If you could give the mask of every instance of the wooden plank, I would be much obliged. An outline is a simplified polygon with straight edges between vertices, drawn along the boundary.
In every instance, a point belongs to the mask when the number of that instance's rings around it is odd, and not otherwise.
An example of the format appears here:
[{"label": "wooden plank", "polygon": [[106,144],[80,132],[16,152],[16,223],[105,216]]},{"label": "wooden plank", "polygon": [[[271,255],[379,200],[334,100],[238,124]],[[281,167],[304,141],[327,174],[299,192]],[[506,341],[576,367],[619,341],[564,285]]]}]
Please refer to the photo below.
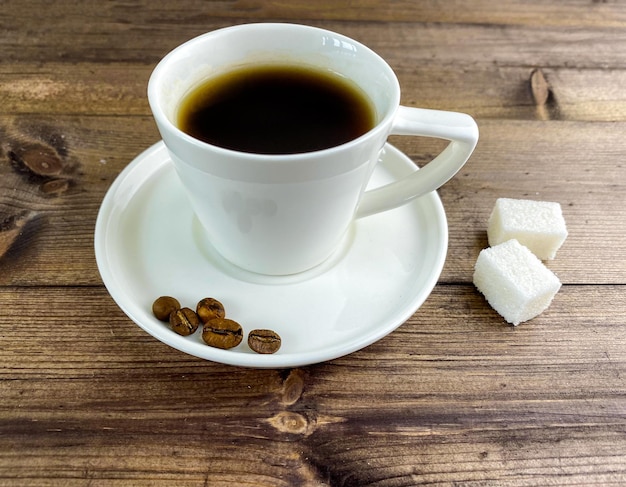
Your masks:
[{"label": "wooden plank", "polygon": [[42,23],[49,19],[52,28],[83,25],[122,29],[130,24],[156,26],[176,24],[191,25],[218,20],[237,21],[253,19],[257,21],[288,20],[296,19],[302,22],[312,22],[324,20],[375,22],[393,22],[409,20],[417,22],[464,24],[523,25],[558,27],[623,27],[626,23],[626,9],[621,2],[587,1],[572,0],[556,3],[543,2],[539,0],[524,1],[518,0],[505,0],[495,3],[488,0],[473,0],[462,4],[454,3],[443,4],[436,0],[425,0],[418,2],[407,0],[394,0],[393,4],[372,0],[360,1],[357,8],[352,2],[336,2],[324,0],[313,3],[302,0],[294,0],[287,2],[279,0],[213,0],[209,1],[189,0],[182,4],[174,4],[163,0],[137,3],[85,1],[78,10],[76,4],[66,0],[56,0],[54,6],[43,17],[38,10],[40,2],[31,0],[9,0],[4,3],[0,18],[6,27],[16,28],[24,19],[37,20]]},{"label": "wooden plank", "polygon": [[[120,485],[125,481],[140,485],[203,485],[218,485],[245,476],[252,485],[366,485],[374,482],[405,485],[433,482],[490,482],[514,486],[540,483],[544,473],[560,469],[564,483],[617,483],[626,476],[626,412],[622,387],[626,370],[625,323],[617,318],[626,314],[622,286],[566,286],[543,316],[514,328],[503,323],[472,286],[438,285],[421,310],[395,332],[366,349],[328,363],[289,371],[244,369],[201,361],[158,343],[124,317],[101,288],[4,288],[0,292],[0,357],[0,482],[45,484],[46,480],[73,486],[86,479]],[[18,311],[29,328],[20,329],[13,318]]]},{"label": "wooden plank", "polygon": [[[146,92],[148,78],[154,65],[112,63],[103,66],[92,62],[72,64],[62,63],[47,63],[42,65],[27,63],[0,65],[0,96],[3,100],[2,113],[7,114],[27,114],[150,115]],[[535,118],[536,107],[532,102],[528,85],[530,71],[526,69],[508,69],[505,76],[499,69],[480,71],[461,70],[454,67],[430,67],[423,69],[401,65],[396,67],[404,94],[403,103],[407,105],[469,112],[479,117],[520,118]],[[602,91],[602,84],[596,87]],[[617,108],[621,104],[616,100]]]},{"label": "wooden plank", "polygon": [[[440,284],[415,315],[391,335],[359,352],[309,369],[324,374],[342,367],[356,367],[344,388],[335,389],[335,399],[348,399],[357,388],[365,396],[383,391],[402,401],[404,395],[423,398],[429,392],[452,398],[458,393],[477,400],[489,393],[501,398],[523,400],[525,394],[572,397],[582,394],[610,395],[619,389],[626,361],[623,315],[626,311],[626,302],[620,297],[624,286],[592,286],[564,285],[546,312],[529,322],[513,327],[504,322],[471,284]],[[160,401],[169,401],[168,387],[191,387],[184,382],[176,386],[175,382],[183,375],[209,382],[215,374],[221,377],[205,391],[216,396],[228,396],[236,379],[266,377],[256,385],[262,389],[282,389],[281,371],[258,371],[221,365],[194,358],[160,343],[131,322],[115,304],[103,287],[2,287],[0,291],[0,303],[4,311],[0,318],[0,380],[6,389],[1,407],[11,411],[13,401],[20,401],[19,389],[13,388],[14,381],[51,381],[50,387],[61,387],[74,391],[73,395],[57,396],[59,401],[72,401],[86,408],[93,406],[105,413],[107,405],[89,404],[97,399],[100,390],[79,386],[80,381],[101,381],[114,388],[130,387],[137,381],[168,383],[158,394]],[[562,383],[551,383],[551,372],[565,369],[572,376]],[[33,404],[44,413],[47,395],[31,396]],[[517,373],[534,378],[535,382],[516,383]],[[24,330],[19,328],[18,316],[30,325]],[[119,407],[124,407],[125,394],[118,394]],[[370,377],[361,385],[362,374]],[[501,382],[508,383],[508,389],[501,388]],[[467,377],[456,375],[461,370]],[[150,396],[158,391],[145,391]]]},{"label": "wooden plank", "polygon": [[[503,67],[491,65],[463,68],[453,65],[415,65],[398,59],[392,64],[399,78],[403,92],[402,103],[410,106],[467,112],[478,118],[583,120],[588,121],[626,121],[626,96],[621,88],[626,82],[626,71],[610,70],[542,69],[549,90],[547,103],[538,104],[531,91],[530,79],[535,67]],[[154,64],[125,63],[111,63],[104,65],[89,63],[0,64],[0,97],[3,101],[2,110],[3,114],[120,115],[150,115],[146,92],[147,82]]]},{"label": "wooden plank", "polygon": [[[610,66],[614,69],[624,69],[626,65],[626,31],[609,23],[593,22],[586,27],[584,19],[593,17],[593,10],[589,5],[579,6],[579,13],[552,6],[555,18],[564,19],[578,17],[576,26],[543,26],[542,21],[527,25],[523,22],[510,24],[490,23],[484,18],[479,22],[446,22],[446,10],[437,9],[438,18],[416,17],[412,20],[403,13],[403,21],[385,22],[376,16],[384,4],[380,4],[368,22],[343,21],[321,18],[311,24],[346,34],[364,43],[377,51],[393,65],[405,62],[415,66],[436,64],[469,67],[483,65],[594,69]],[[214,29],[243,22],[240,15],[220,17],[216,10],[187,10],[182,14],[178,8],[168,11],[157,7],[136,8],[112,2],[96,8],[88,2],[79,12],[73,3],[57,3],[48,16],[38,17],[20,2],[13,2],[1,12],[0,23],[6,33],[0,39],[4,62],[38,62],[155,63],[169,51],[188,39]],[[539,1],[535,11],[520,4],[534,20],[545,18]],[[623,14],[624,7],[605,7],[609,16],[616,20]],[[500,17],[514,19],[504,5],[500,11],[490,5],[489,9],[500,12]],[[256,20],[307,20],[275,17],[260,17]],[[21,30],[20,25],[30,25],[28,34]],[[472,11],[466,7],[454,9],[460,11]],[[242,11],[248,20],[250,11]]]},{"label": "wooden plank", "polygon": [[[450,237],[448,259],[441,280],[448,282],[469,282],[478,252],[486,246],[486,222],[497,197],[516,197],[561,202],[571,236],[549,266],[567,283],[623,283],[626,270],[623,242],[626,234],[621,206],[626,178],[622,140],[625,127],[623,123],[596,124],[569,122],[479,120],[481,139],[475,153],[464,169],[439,191],[448,217]],[[0,129],[4,134],[0,168],[0,219],[3,223],[0,242],[4,254],[0,284],[80,284],[91,285],[100,283],[93,256],[93,227],[100,203],[113,179],[137,154],[159,139],[151,117],[57,117],[53,127],[46,116],[3,117]],[[41,176],[16,163],[10,154],[27,150],[30,146],[42,147],[59,161],[59,174]],[[443,146],[437,141],[396,137],[391,140],[420,165],[431,159]],[[592,262],[589,256],[590,248],[594,253]]]}]

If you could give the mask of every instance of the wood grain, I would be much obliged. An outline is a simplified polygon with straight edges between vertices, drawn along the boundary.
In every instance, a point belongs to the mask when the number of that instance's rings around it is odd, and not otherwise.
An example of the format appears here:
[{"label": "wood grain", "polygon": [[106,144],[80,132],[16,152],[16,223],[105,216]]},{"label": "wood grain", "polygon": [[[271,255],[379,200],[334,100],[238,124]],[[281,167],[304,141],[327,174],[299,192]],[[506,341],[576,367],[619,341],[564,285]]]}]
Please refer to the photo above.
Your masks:
[{"label": "wood grain", "polygon": [[[541,70],[550,89],[550,97],[544,105],[536,105],[531,88],[531,75],[541,63],[530,61],[524,66],[499,66],[495,65],[460,67],[455,63],[450,66],[422,66],[422,59],[410,64],[397,59],[391,63],[399,78],[403,92],[402,103],[406,105],[467,112],[479,119],[499,119],[593,121],[626,121],[626,97],[620,87],[626,83],[625,70],[580,69],[543,66]],[[154,64],[129,64],[112,62],[102,66],[94,61],[69,65],[62,63],[25,63],[0,65],[0,96],[3,100],[3,113],[14,115],[46,114],[55,115],[150,116],[146,95],[147,82]],[[593,86],[593,97],[589,97],[587,86]]]},{"label": "wood grain", "polygon": [[[259,371],[223,366],[190,357],[153,340],[112,307],[105,291],[97,288],[36,288],[38,302],[29,307],[28,330],[18,330],[12,317],[34,295],[31,289],[9,288],[0,294],[6,314],[0,320],[2,415],[0,421],[0,478],[29,482],[63,479],[78,486],[81,479],[159,485],[166,485],[174,478],[186,485],[216,485],[244,477],[252,485],[416,485],[432,481],[489,482],[496,473],[505,485],[510,471],[512,485],[541,482],[543,472],[557,468],[568,484],[618,481],[625,472],[622,460],[626,449],[622,388],[626,370],[625,325],[601,311],[620,302],[621,287],[567,287],[557,298],[550,311],[528,325],[512,328],[482,305],[482,297],[470,286],[439,286],[417,314],[390,337],[347,357],[304,369]],[[107,313],[106,326],[95,326],[103,313]],[[623,300],[615,315],[626,314]]]},{"label": "wood grain", "polygon": [[[281,487],[534,486],[617,486],[626,485],[626,221],[624,216],[626,105],[626,4],[612,1],[474,0],[466,2],[360,0],[356,2],[225,0],[166,2],[5,0],[0,6],[0,431],[0,486],[277,486]],[[321,364],[285,370],[250,370],[200,360],[168,347],[140,330],[117,306],[103,287],[95,262],[92,236],[101,201],[110,185],[131,160],[159,139],[146,99],[146,83],[158,59],[181,42],[215,28],[257,21],[299,22],[335,30],[360,40],[382,55],[399,75],[404,105],[468,112],[477,119],[482,138],[468,164],[439,191],[449,223],[449,249],[443,273],[425,304],[396,331],[358,352]],[[561,202],[570,235],[554,260],[546,262],[564,284],[546,313],[517,327],[508,326],[472,285],[473,266],[479,251],[487,246],[486,223],[496,198],[505,196]],[[392,136],[391,141],[421,167],[446,146],[443,141]]]}]

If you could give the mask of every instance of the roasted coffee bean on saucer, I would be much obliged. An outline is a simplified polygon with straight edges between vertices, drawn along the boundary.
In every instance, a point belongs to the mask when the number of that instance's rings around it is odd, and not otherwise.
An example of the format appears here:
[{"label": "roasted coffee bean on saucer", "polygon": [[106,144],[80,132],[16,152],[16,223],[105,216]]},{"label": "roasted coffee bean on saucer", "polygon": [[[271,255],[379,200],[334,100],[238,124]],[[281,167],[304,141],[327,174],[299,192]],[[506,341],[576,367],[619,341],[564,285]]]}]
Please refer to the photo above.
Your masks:
[{"label": "roasted coffee bean on saucer", "polygon": [[216,318],[205,323],[202,333],[202,338],[207,345],[222,349],[229,349],[235,347],[240,344],[243,338],[243,329],[238,323],[232,320],[224,318]]},{"label": "roasted coffee bean on saucer", "polygon": [[196,331],[200,324],[200,320],[196,313],[191,308],[182,308],[171,313],[169,317],[169,323],[173,330],[180,335],[187,336],[192,334]]},{"label": "roasted coffee bean on saucer", "polygon": [[161,296],[155,300],[152,306],[152,310],[155,317],[162,321],[168,321],[170,316],[171,312],[175,311],[181,308],[181,306],[178,300],[170,296]]},{"label": "roasted coffee bean on saucer", "polygon": [[254,351],[261,354],[272,354],[278,351],[281,346],[281,337],[275,331],[267,329],[256,329],[249,332],[247,341],[250,348]]},{"label": "roasted coffee bean on saucer", "polygon": [[206,323],[211,320],[217,318],[225,318],[225,311],[224,307],[221,302],[213,298],[203,298],[197,303],[196,311],[202,323]]}]

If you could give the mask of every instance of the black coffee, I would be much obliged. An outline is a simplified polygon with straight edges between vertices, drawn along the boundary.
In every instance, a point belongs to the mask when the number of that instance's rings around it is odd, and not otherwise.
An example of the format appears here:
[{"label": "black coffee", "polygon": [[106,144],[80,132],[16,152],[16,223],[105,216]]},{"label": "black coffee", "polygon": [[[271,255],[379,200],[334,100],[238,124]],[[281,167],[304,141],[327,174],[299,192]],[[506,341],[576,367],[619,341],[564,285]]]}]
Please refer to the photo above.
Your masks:
[{"label": "black coffee", "polygon": [[211,78],[191,91],[180,104],[177,123],[180,129],[198,139],[222,147],[238,151],[265,154],[291,154],[320,150],[336,146],[354,139],[370,130],[375,124],[374,108],[368,98],[358,87],[336,74],[307,67],[284,65],[245,67]]}]

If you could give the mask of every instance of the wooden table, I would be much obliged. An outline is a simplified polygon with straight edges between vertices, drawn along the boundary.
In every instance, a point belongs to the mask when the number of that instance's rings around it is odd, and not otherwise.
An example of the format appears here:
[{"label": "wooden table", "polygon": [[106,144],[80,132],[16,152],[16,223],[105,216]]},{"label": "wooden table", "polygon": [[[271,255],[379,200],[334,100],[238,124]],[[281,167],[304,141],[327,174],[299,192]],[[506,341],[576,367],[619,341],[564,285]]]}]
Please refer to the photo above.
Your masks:
[{"label": "wooden table", "polygon": [[[165,2],[3,0],[0,13],[0,485],[77,486],[97,485],[166,486],[382,486],[445,485],[455,486],[626,485],[626,219],[624,209],[626,184],[626,3],[613,1],[475,0],[464,2],[415,1],[189,1]],[[448,217],[450,242],[446,265],[434,291],[420,309],[396,331],[367,348],[326,363],[286,370],[244,369],[201,360],[172,349],[143,332],[117,306],[103,286],[94,257],[94,225],[101,201],[113,180],[136,155],[159,139],[146,99],[146,82],[158,59],[181,42],[215,28],[254,21],[289,21],[324,27],[358,39],[384,56],[400,77],[405,105],[468,112],[477,119],[482,134],[476,152],[463,170],[439,192]],[[478,251],[487,246],[486,221],[497,197],[527,198],[561,202],[570,235],[554,260],[547,263],[564,284],[548,311],[533,320],[513,328],[488,306],[471,282]],[[420,165],[441,148],[439,142],[402,137],[392,141]]]}]

